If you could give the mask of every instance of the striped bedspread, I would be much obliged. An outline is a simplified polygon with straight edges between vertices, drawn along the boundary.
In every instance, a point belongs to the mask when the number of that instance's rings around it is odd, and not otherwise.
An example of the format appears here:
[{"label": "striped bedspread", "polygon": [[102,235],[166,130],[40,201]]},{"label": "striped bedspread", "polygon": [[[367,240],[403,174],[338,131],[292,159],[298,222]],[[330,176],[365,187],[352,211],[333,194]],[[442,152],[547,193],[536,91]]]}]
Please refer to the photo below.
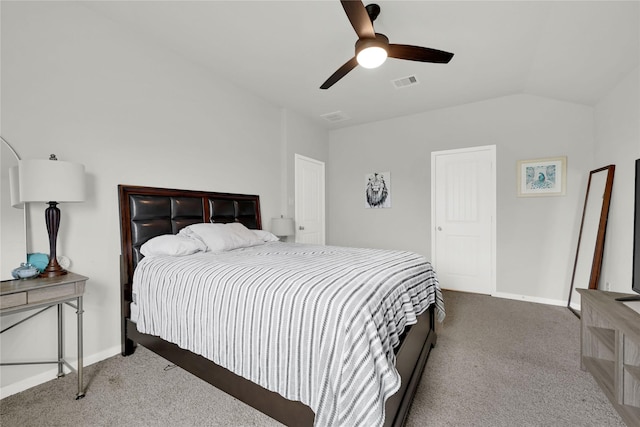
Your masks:
[{"label": "striped bedspread", "polygon": [[443,302],[435,273],[424,257],[410,252],[292,244],[275,242],[254,247],[221,253],[203,253],[182,257],[147,257],[140,262],[135,272],[133,288],[139,311],[137,327],[140,332],[155,335],[209,359],[233,372],[289,399],[301,401],[315,411],[315,426],[378,426],[383,424],[385,400],[400,388],[400,377],[395,368],[394,349],[405,326],[416,323],[418,315],[435,302],[440,320],[444,315]]}]

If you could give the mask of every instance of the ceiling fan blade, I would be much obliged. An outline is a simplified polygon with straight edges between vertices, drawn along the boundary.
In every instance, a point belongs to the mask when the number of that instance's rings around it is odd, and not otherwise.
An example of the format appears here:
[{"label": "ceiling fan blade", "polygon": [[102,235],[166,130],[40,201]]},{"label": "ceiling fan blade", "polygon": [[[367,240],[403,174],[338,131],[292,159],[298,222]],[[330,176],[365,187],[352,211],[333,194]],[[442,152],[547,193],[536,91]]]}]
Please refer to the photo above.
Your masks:
[{"label": "ceiling fan blade", "polygon": [[375,33],[372,22],[362,1],[358,0],[341,0],[341,3],[351,24],[359,38],[375,38]]},{"label": "ceiling fan blade", "polygon": [[343,65],[321,85],[320,89],[328,89],[358,65],[358,63],[355,57],[353,57],[347,62]]},{"label": "ceiling fan blade", "polygon": [[409,45],[389,44],[388,56],[393,58],[424,62],[439,63],[448,63],[455,54],[435,49]]}]

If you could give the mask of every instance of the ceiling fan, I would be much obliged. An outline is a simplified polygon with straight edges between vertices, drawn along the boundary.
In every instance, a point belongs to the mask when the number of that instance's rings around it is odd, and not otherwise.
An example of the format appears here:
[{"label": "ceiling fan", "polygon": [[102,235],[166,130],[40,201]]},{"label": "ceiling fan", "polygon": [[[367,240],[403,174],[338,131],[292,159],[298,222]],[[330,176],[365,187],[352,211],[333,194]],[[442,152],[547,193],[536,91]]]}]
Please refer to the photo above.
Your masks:
[{"label": "ceiling fan", "polygon": [[374,31],[373,23],[380,13],[380,7],[376,4],[370,4],[366,6],[359,0],[341,0],[342,5],[352,26],[358,36],[355,46],[356,55],[343,65],[321,85],[320,89],[328,89],[358,65],[368,68],[375,68],[381,65],[389,57],[422,62],[441,63],[448,63],[454,57],[452,53],[429,48],[409,45],[391,44],[386,36]]}]

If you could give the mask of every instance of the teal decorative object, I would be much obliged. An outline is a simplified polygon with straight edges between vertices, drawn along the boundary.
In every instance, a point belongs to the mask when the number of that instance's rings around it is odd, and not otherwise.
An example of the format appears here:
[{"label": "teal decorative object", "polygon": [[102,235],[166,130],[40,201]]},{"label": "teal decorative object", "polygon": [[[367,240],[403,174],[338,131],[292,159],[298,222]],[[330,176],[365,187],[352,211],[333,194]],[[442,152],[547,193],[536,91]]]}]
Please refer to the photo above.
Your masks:
[{"label": "teal decorative object", "polygon": [[41,253],[31,253],[27,255],[27,262],[32,265],[36,267],[40,272],[44,271],[49,262],[49,258],[47,254]]}]

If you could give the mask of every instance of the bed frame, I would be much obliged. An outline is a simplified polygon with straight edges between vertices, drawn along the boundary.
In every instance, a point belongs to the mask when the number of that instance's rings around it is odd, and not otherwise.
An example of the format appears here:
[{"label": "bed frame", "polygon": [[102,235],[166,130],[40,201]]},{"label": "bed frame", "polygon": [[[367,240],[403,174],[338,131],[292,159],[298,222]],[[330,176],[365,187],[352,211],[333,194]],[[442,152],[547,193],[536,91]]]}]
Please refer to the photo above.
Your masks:
[{"label": "bed frame", "polygon": [[[141,259],[140,246],[152,237],[170,233],[175,234],[182,228],[191,224],[206,222],[240,222],[249,228],[262,229],[259,196],[238,194],[118,185],[119,198],[121,237],[121,303],[122,325],[122,355],[131,355],[139,344],[269,416],[289,426],[312,426],[314,419],[314,412],[301,402],[289,400],[250,381],[237,375],[205,358],[155,336],[140,333],[130,318],[130,303],[132,299],[132,282],[134,269]],[[396,366],[402,378],[401,389],[388,399],[385,406],[386,416],[385,426],[403,426],[431,349],[437,343],[434,327],[434,306],[419,317],[418,323],[406,329],[402,342],[396,352]]]}]

